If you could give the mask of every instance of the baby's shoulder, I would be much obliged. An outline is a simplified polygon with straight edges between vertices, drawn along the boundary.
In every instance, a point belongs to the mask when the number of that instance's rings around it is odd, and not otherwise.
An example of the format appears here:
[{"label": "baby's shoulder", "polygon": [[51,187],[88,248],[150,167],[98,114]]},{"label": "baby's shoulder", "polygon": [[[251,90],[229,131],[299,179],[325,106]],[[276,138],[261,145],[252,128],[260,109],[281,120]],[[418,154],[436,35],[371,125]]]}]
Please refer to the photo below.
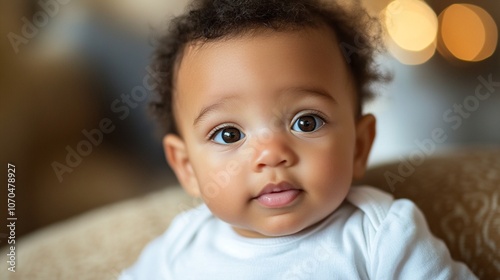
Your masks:
[{"label": "baby's shoulder", "polygon": [[424,221],[423,216],[417,206],[411,201],[407,199],[396,199],[390,194],[370,186],[355,186],[357,187],[352,187],[346,198],[346,201],[353,205],[376,231],[384,223],[390,222],[390,220],[398,220],[398,222],[408,224],[420,223]]}]

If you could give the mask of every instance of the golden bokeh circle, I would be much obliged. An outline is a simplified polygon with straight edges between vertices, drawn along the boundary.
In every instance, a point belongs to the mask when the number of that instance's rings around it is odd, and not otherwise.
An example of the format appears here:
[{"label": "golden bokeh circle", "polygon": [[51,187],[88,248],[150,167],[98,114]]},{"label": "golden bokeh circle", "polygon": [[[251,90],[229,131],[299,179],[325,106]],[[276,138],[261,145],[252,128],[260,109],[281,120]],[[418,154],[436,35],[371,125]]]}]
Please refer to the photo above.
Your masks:
[{"label": "golden bokeh circle", "polygon": [[470,4],[453,4],[446,8],[439,16],[439,22],[440,24],[438,46],[439,51],[446,57],[452,56],[461,60],[474,62],[483,60],[491,56],[496,50],[498,39],[498,29],[496,23],[488,12],[478,6]]}]

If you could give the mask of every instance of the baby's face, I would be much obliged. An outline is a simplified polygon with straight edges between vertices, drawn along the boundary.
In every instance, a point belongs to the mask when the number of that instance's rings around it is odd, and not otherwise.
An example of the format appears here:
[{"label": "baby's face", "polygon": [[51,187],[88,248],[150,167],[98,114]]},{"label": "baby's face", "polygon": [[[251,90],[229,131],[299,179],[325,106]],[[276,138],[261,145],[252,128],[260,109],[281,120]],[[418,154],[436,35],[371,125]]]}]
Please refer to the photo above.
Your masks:
[{"label": "baby's face", "polygon": [[353,178],[362,175],[374,133],[374,120],[372,116],[356,117],[356,100],[351,78],[334,36],[327,29],[279,32],[268,31],[255,35],[248,35],[186,48],[177,76],[174,111],[182,138],[172,135],[165,136],[164,144],[168,159],[183,186],[190,194],[202,197],[214,215],[228,223],[241,235],[251,237],[281,236],[296,233],[322,220],[340,206],[346,196]]}]

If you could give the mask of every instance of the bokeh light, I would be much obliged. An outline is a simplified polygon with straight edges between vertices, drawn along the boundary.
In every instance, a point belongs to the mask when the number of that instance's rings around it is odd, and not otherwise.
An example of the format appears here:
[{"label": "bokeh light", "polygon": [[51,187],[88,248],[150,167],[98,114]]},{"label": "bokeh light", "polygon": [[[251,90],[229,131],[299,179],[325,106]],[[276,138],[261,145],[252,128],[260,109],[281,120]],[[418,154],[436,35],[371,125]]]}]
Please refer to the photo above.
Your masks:
[{"label": "bokeh light", "polygon": [[438,49],[446,58],[452,56],[461,60],[474,62],[483,60],[491,56],[494,52],[496,48],[498,40],[498,31],[496,23],[488,12],[478,6],[470,4],[453,4],[444,10],[439,17],[440,29]]},{"label": "bokeh light", "polygon": [[386,39],[386,45],[387,49],[391,54],[395,58],[400,62],[406,65],[417,65],[422,64],[426,62],[431,58],[432,58],[436,51],[437,45],[436,41],[433,42],[428,46],[424,49],[419,51],[412,51],[406,50],[397,45],[390,37]]},{"label": "bokeh light", "polygon": [[397,0],[390,3],[382,13],[383,20],[387,33],[387,41],[388,49],[394,57],[403,63],[412,65],[424,63],[434,55],[437,43],[436,39],[438,31],[438,19],[435,13],[425,2],[418,0]]},{"label": "bokeh light", "polygon": [[436,37],[438,29],[438,23],[437,16],[434,12],[425,2],[417,0],[397,0],[388,5],[388,6],[385,10],[385,24],[389,35],[395,43],[404,49],[412,51],[419,51],[424,49],[433,43]]}]

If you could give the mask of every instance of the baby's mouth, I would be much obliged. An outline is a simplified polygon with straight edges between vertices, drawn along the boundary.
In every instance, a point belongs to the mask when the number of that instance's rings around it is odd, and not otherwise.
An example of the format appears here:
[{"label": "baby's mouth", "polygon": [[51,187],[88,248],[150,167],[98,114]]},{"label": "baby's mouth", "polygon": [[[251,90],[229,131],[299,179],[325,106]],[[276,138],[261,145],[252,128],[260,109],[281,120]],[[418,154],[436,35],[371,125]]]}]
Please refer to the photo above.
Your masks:
[{"label": "baby's mouth", "polygon": [[295,187],[291,184],[286,182],[281,182],[278,184],[267,184],[262,190],[254,199],[258,201],[261,205],[267,208],[280,208],[285,207],[289,205],[296,200],[296,199],[301,193],[303,191]]}]

